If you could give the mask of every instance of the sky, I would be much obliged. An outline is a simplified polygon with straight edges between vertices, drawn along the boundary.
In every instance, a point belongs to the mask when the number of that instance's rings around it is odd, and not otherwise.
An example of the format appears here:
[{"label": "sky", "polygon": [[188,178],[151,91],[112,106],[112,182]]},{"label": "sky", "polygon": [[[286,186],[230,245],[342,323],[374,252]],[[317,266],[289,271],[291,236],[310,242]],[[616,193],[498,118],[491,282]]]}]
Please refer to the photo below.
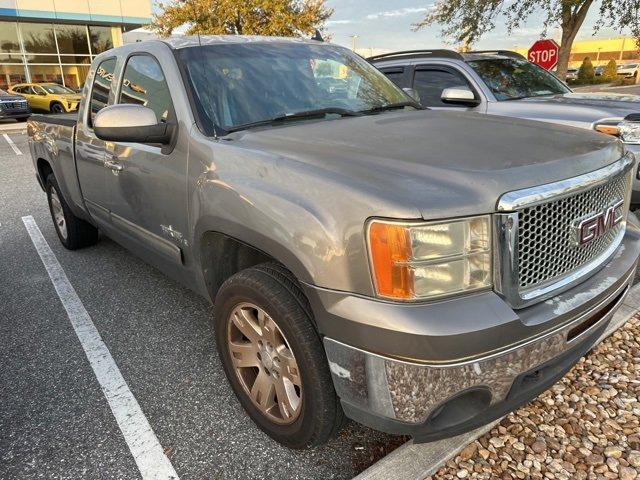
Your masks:
[{"label": "sky", "polygon": [[[332,42],[351,47],[353,35],[357,35],[356,42],[357,49],[390,50],[403,50],[421,48],[435,48],[450,47],[441,36],[439,27],[429,27],[416,32],[411,30],[411,25],[422,19],[432,6],[435,1],[399,0],[391,2],[387,0],[326,0],[326,4],[335,9],[326,26]],[[540,37],[542,25],[542,17],[534,14],[525,25],[508,36],[503,22],[498,22],[495,30],[485,35],[473,48],[479,49],[512,49],[516,47],[527,47]],[[591,28],[597,19],[598,2],[592,6],[584,25],[578,35],[578,39],[591,37]],[[614,37],[620,34],[612,29],[603,29],[597,37]],[[549,31],[548,37],[559,38],[559,28]]]},{"label": "sky", "polygon": [[[387,51],[432,48],[455,47],[442,38],[439,27],[435,26],[415,31],[411,30],[411,25],[422,19],[432,7],[436,0],[393,0],[325,0],[327,6],[334,9],[334,13],[326,24],[326,30],[330,33],[332,42],[348,47],[352,46],[352,36],[357,34],[356,47],[362,55],[370,55]],[[503,21],[498,21],[494,30],[484,35],[480,41],[472,46],[476,49],[502,49],[527,48],[540,37],[543,19],[540,14],[533,14],[523,26],[508,35]],[[597,19],[599,3],[597,0],[592,7],[576,39],[592,38],[592,28]],[[604,28],[596,35],[603,38],[619,36],[620,33],[610,28]],[[560,28],[551,28],[546,37],[559,40]],[[157,0],[154,3],[154,11],[158,11]]]}]

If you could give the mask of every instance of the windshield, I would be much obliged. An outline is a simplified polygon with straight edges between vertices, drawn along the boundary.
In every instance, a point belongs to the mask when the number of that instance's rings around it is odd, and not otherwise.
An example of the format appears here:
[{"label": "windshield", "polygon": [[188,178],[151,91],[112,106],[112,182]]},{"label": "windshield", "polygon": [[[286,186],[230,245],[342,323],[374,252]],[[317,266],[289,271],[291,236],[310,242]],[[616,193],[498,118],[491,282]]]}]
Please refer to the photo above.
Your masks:
[{"label": "windshield", "polygon": [[200,46],[180,50],[180,57],[185,66],[186,74],[195,98],[195,104],[206,132],[212,135],[214,125],[230,130],[284,116],[319,110],[353,113],[360,112],[410,100],[408,96],[365,60],[344,48],[326,44],[273,42],[269,43],[240,43]]},{"label": "windshield", "polygon": [[489,59],[475,60],[467,62],[478,74],[491,90],[499,101],[568,93],[571,91],[563,83],[550,73],[534,64],[524,60],[510,59]]},{"label": "windshield", "polygon": [[44,85],[40,86],[45,89],[48,93],[53,94],[75,94],[76,92],[63,86],[55,84],[48,84]]}]

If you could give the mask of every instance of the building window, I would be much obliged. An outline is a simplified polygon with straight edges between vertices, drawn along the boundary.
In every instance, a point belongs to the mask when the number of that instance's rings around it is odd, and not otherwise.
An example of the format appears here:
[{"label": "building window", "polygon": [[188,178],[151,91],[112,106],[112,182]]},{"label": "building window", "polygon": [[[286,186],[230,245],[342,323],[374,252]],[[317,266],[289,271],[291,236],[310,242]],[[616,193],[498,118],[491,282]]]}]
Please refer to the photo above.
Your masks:
[{"label": "building window", "polygon": [[57,54],[57,50],[53,25],[49,24],[33,23],[20,23],[19,25],[25,51],[29,53],[42,53]]},{"label": "building window", "polygon": [[63,85],[62,77],[62,73],[59,65],[29,65],[28,67],[30,76],[31,78],[31,82],[38,83],[56,83]]},{"label": "building window", "polygon": [[61,54],[82,54],[89,55],[89,45],[86,26],[80,25],[55,25],[55,29],[59,52]]},{"label": "building window", "polygon": [[84,85],[84,84],[89,72],[89,65],[63,65],[62,67],[65,86],[73,90],[80,91]]},{"label": "building window", "polygon": [[0,22],[0,51],[7,56],[11,58],[11,53],[18,54],[15,57],[19,58],[20,51],[20,47],[17,30],[17,24],[12,22]]},{"label": "building window", "polygon": [[91,47],[91,53],[94,55],[98,54],[110,49],[114,46],[113,42],[112,29],[111,27],[97,26],[89,26],[89,36]]},{"label": "building window", "polygon": [[0,65],[0,89],[6,90],[10,86],[19,83],[25,83],[27,80],[25,73],[24,65]]}]

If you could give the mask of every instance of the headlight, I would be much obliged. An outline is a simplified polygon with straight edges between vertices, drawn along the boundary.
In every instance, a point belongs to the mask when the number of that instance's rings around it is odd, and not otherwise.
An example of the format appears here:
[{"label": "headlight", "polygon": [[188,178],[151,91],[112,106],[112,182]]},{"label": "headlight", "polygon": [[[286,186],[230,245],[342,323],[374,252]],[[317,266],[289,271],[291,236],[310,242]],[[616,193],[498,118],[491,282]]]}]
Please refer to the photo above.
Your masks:
[{"label": "headlight", "polygon": [[424,299],[483,289],[491,286],[492,257],[491,252],[491,225],[489,215],[446,222],[422,223],[406,223],[375,220],[369,223],[368,236],[370,258],[376,293],[382,297],[406,300]]},{"label": "headlight", "polygon": [[620,137],[625,143],[636,144],[640,144],[640,122],[624,120],[618,124],[618,128]]}]

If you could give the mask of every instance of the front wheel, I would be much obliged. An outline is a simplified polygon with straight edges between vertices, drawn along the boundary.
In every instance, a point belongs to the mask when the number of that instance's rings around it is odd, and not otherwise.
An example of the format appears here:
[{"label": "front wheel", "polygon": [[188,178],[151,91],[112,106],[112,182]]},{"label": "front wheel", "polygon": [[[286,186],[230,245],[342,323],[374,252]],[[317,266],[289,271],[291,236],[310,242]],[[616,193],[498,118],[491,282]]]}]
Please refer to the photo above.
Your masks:
[{"label": "front wheel", "polygon": [[61,103],[55,102],[51,104],[50,108],[50,112],[55,114],[62,113],[64,112],[64,108]]},{"label": "front wheel", "polygon": [[257,425],[272,438],[286,446],[298,449],[320,445],[327,442],[342,426],[344,415],[334,388],[322,344],[312,322],[312,315],[307,301],[292,274],[278,264],[263,264],[237,273],[227,280],[218,293],[215,304],[216,340],[226,375],[241,404]]}]

